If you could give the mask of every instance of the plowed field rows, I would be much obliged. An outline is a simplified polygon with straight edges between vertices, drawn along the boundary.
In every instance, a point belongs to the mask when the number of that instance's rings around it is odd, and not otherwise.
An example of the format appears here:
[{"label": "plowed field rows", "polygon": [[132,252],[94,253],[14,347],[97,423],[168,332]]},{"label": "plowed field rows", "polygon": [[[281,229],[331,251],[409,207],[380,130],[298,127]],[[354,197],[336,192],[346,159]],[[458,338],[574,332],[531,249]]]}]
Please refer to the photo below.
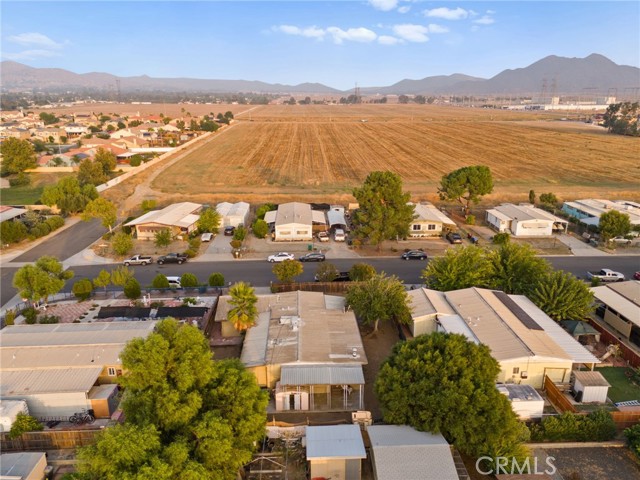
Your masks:
[{"label": "plowed field rows", "polygon": [[[465,165],[484,164],[490,167],[496,181],[495,194],[527,190],[564,192],[571,191],[636,191],[640,182],[639,139],[607,135],[603,129],[575,123],[551,121],[519,121],[530,117],[525,113],[417,106],[376,107],[372,106],[335,107],[303,106],[294,107],[276,106],[257,108],[242,116],[234,126],[165,171],[152,183],[152,188],[167,193],[195,194],[204,198],[240,197],[244,194],[254,198],[287,195],[308,199],[347,193],[373,170],[393,170],[402,176],[406,187],[417,196],[427,197],[435,193],[435,187],[443,174]],[[421,116],[406,113],[421,111]],[[360,121],[365,114],[368,122]]]}]

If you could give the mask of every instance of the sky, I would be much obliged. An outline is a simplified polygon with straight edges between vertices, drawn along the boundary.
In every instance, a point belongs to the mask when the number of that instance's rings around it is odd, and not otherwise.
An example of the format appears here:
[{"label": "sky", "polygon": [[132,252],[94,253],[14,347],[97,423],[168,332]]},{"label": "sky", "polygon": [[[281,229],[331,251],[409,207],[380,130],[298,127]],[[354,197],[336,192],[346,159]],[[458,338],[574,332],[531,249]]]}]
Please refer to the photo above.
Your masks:
[{"label": "sky", "polygon": [[343,90],[359,87],[388,86],[402,80],[460,73],[489,79],[506,69],[523,68],[549,55],[581,58],[597,52],[622,65],[640,66],[640,1],[450,1],[393,0],[199,1],[1,1],[0,5],[0,51],[2,60],[12,60],[34,67],[62,68],[76,73],[105,72],[124,77],[143,75],[154,77],[258,80],[293,85],[305,82],[315,82]]}]

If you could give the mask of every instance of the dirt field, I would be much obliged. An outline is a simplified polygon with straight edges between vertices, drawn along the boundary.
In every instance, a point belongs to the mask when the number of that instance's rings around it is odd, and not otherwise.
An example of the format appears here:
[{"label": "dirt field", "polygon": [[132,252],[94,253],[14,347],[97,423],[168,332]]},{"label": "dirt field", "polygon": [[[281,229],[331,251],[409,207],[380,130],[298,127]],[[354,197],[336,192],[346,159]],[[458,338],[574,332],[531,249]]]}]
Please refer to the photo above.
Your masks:
[{"label": "dirt field", "polygon": [[567,448],[559,449],[547,448],[546,453],[550,456],[555,457],[555,464],[563,478],[569,478],[579,480],[640,480],[640,464],[633,456],[630,450],[626,448]]},{"label": "dirt field", "polygon": [[496,186],[488,201],[525,200],[531,187],[537,192],[554,192],[561,198],[581,196],[638,197],[637,186],[640,182],[639,139],[609,135],[601,128],[577,122],[558,121],[558,114],[530,113],[444,107],[395,105],[391,106],[359,105],[355,106],[258,106],[241,114],[235,125],[166,170],[152,181],[151,187],[161,195],[178,198],[188,196],[197,201],[209,202],[238,199],[255,203],[267,200],[297,199],[304,201],[349,201],[351,189],[362,182],[368,173],[374,170],[391,170],[401,175],[414,200],[436,199],[437,184],[443,174],[466,165],[485,164],[491,167]]}]

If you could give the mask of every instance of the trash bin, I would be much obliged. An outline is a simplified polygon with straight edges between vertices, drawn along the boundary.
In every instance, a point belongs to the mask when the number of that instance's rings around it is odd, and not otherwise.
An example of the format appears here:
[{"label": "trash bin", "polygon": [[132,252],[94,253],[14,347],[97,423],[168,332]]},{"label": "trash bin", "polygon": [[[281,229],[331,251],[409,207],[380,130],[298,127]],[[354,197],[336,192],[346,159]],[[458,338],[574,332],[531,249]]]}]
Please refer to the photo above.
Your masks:
[{"label": "trash bin", "polygon": [[313,249],[313,244],[308,244],[308,251],[312,251]]},{"label": "trash bin", "polygon": [[240,252],[236,250],[232,252],[234,253],[233,254],[234,258],[239,258],[240,254]]}]

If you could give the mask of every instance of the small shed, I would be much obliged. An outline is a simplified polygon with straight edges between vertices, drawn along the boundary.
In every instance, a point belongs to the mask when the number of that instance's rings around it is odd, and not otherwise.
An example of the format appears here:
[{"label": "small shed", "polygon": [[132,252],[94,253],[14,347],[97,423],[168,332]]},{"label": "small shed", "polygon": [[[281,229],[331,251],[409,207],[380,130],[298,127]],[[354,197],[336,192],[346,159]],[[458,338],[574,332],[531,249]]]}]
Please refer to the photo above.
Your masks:
[{"label": "small shed", "polygon": [[611,386],[599,371],[572,371],[572,387],[575,393],[576,400],[583,403],[607,403],[608,388]]},{"label": "small shed", "polygon": [[19,452],[17,453],[2,453],[0,456],[0,479],[17,480],[40,480],[45,478],[45,472],[47,468],[47,461],[45,452]]},{"label": "small shed", "polygon": [[542,418],[544,406],[544,400],[532,385],[520,384],[497,384],[498,391],[509,398],[513,410],[521,420],[537,419]]},{"label": "small shed", "polygon": [[306,428],[306,439],[307,457],[310,467],[310,478],[327,478],[345,480],[361,480],[361,461],[366,458],[366,453],[360,427],[356,425],[334,425],[332,426],[310,426]]},{"label": "small shed", "polygon": [[347,226],[347,222],[345,216],[345,210],[343,206],[339,205],[331,205],[329,210],[327,213],[327,217],[330,231],[334,232],[336,228],[337,229],[342,229],[346,231],[348,230]]}]

